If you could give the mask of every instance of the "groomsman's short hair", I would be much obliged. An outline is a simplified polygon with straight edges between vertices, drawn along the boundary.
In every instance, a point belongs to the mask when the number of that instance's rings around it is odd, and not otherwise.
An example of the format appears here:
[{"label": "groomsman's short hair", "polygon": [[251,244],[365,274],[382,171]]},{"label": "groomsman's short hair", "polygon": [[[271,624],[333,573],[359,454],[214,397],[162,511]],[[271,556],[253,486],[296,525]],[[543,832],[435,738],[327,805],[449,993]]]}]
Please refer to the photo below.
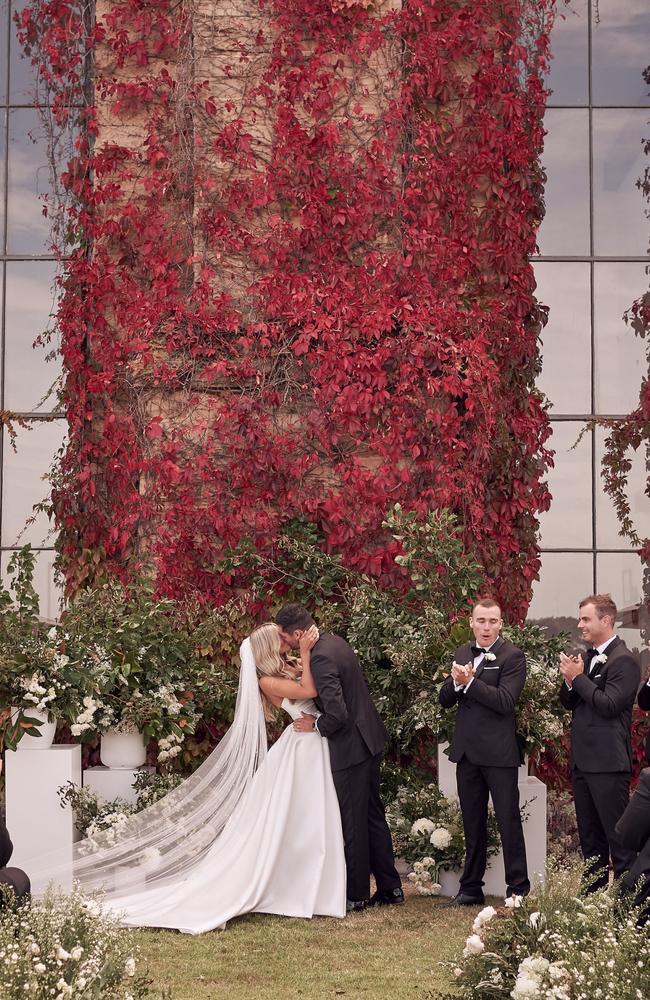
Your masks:
[{"label": "groomsman's short hair", "polygon": [[595,609],[597,617],[601,619],[606,616],[610,617],[614,626],[617,614],[617,608],[610,594],[598,594],[585,597],[580,603],[579,608],[591,603]]},{"label": "groomsman's short hair", "polygon": [[298,629],[305,630],[315,624],[314,620],[307,610],[303,606],[294,603],[285,606],[276,614],[276,624],[281,627],[283,631],[290,634],[294,632]]},{"label": "groomsman's short hair", "polygon": [[473,616],[477,608],[485,608],[487,609],[495,607],[498,609],[500,617],[502,613],[501,607],[498,601],[489,596],[485,596],[475,602],[472,608],[472,616]]}]

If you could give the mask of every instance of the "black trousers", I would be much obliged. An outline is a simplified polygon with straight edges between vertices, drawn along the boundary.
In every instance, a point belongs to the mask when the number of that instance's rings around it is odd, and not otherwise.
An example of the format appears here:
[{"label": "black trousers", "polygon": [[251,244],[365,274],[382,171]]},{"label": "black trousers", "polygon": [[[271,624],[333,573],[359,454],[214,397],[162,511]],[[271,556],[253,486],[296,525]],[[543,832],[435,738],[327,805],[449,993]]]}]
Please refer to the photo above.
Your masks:
[{"label": "black trousers", "polygon": [[630,893],[635,892],[634,904],[640,908],[638,924],[644,926],[650,919],[650,768],[642,772],[638,787],[617,824],[615,832],[624,846],[639,853],[629,871],[622,876],[622,887]]},{"label": "black trousers", "polygon": [[380,794],[380,754],[351,767],[333,772],[333,779],[340,807],[347,873],[347,899],[354,901],[368,900],[370,893],[370,871],[375,877],[378,890],[385,891],[401,886],[401,881],[395,867],[391,836],[385,816],[385,810]]},{"label": "black trousers", "polygon": [[595,891],[608,885],[610,854],[615,877],[619,877],[633,865],[637,853],[624,845],[614,829],[629,803],[630,772],[585,772],[573,767],[572,778],[578,832],[582,853],[586,862],[585,877],[592,882],[586,887],[588,891]]},{"label": "black trousers", "polygon": [[487,834],[488,800],[491,795],[502,844],[507,887],[506,894],[526,895],[531,889],[528,877],[525,843],[519,806],[518,767],[498,767],[473,764],[464,756],[457,765],[456,777],[463,822],[466,846],[465,866],[460,879],[460,892],[480,899],[483,894],[483,878],[487,864]]}]

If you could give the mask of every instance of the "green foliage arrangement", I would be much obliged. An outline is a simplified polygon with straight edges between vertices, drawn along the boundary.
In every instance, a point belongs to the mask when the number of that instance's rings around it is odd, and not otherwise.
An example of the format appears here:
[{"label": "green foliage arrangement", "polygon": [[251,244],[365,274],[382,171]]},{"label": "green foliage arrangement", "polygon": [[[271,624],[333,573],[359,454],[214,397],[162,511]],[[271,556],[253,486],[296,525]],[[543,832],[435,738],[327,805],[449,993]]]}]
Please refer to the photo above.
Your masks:
[{"label": "green foliage arrangement", "polygon": [[[439,879],[441,871],[458,869],[463,865],[465,854],[465,843],[461,812],[457,801],[444,796],[436,784],[429,782],[400,786],[397,790],[397,796],[387,807],[387,817],[393,837],[396,854],[410,865],[412,869],[408,877],[420,895],[438,895],[441,889]],[[488,859],[499,851],[500,842],[494,814],[490,809],[488,821]]]},{"label": "green foliage arrangement", "polygon": [[157,774],[141,770],[136,776],[133,784],[136,791],[136,803],[131,804],[119,798],[112,800],[101,800],[91,789],[80,787],[69,781],[58,789],[61,806],[70,805],[74,812],[76,828],[82,837],[91,837],[103,831],[119,828],[129,816],[151,805],[179,785],[184,778],[178,773],[167,773]]}]

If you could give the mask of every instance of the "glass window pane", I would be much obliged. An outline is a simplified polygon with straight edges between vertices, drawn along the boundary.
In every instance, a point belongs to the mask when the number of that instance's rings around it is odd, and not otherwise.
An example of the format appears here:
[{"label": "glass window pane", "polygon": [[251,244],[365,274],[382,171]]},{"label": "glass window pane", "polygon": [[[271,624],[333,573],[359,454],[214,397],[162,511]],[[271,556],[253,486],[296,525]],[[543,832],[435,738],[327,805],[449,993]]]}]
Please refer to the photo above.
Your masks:
[{"label": "glass window pane", "polygon": [[[537,262],[534,266],[537,283],[537,298],[549,308],[549,319],[541,335],[543,368],[538,381],[539,387],[549,398],[553,406],[552,414],[583,414],[591,412],[590,284],[590,267],[588,263],[570,262]],[[567,355],[579,360],[579,364],[567,365]]]},{"label": "glass window pane", "polygon": [[7,249],[10,254],[47,254],[51,252],[50,224],[43,214],[42,196],[49,191],[49,172],[46,147],[38,112],[30,109],[9,111],[9,172]]},{"label": "glass window pane", "polygon": [[642,72],[649,63],[650,37],[650,9],[647,0],[606,0],[598,5],[598,16],[593,15],[592,48],[592,100],[595,105],[650,105],[647,85],[642,78]]},{"label": "glass window pane", "polygon": [[2,4],[0,7],[0,104],[7,104],[7,67],[8,39],[11,33],[9,4]]},{"label": "glass window pane", "polygon": [[[37,550],[35,556],[34,587],[39,597],[39,611],[42,618],[54,621],[59,617],[62,601],[62,590],[54,581],[54,563],[56,552],[49,550]],[[8,586],[10,581],[7,568],[13,552],[5,550],[0,553],[0,575],[4,586]]]},{"label": "glass window pane", "polygon": [[597,592],[610,593],[617,606],[618,618],[617,632],[631,648],[638,647],[639,643],[638,624],[644,625],[647,620],[640,605],[646,604],[649,594],[644,595],[643,576],[643,566],[639,557],[634,553],[598,553],[596,562],[597,582]]},{"label": "glass window pane", "polygon": [[546,214],[540,228],[538,239],[541,254],[556,256],[575,256],[588,255],[590,250],[589,227],[589,126],[587,109],[551,109],[546,112],[544,123],[547,129],[542,160],[547,176],[545,191]]},{"label": "glass window pane", "polygon": [[593,556],[589,553],[542,553],[541,560],[540,580],[534,584],[533,596],[528,615],[529,620],[553,620],[568,630],[575,628],[579,601],[593,591]]},{"label": "glass window pane", "polygon": [[38,410],[52,411],[58,407],[54,394],[44,401],[43,398],[59,375],[61,368],[58,358],[49,362],[45,359],[57,345],[53,342],[46,346],[34,346],[35,339],[50,327],[55,303],[53,284],[56,268],[55,262],[36,261],[32,262],[7,262],[6,269],[7,275],[5,325],[5,406],[9,409],[20,412],[30,412]]},{"label": "glass window pane", "polygon": [[548,474],[549,489],[553,497],[550,510],[540,516],[541,545],[545,548],[569,547],[574,548],[592,547],[592,476],[591,431],[585,434],[578,445],[574,447],[583,426],[581,422],[552,422],[552,436],[548,444],[555,450],[554,467]]},{"label": "glass window pane", "polygon": [[594,264],[594,279],[595,401],[596,413],[614,415],[624,415],[636,406],[642,378],[646,370],[644,343],[623,320],[623,315],[633,303],[647,288],[648,280],[644,264],[631,262],[603,263]]},{"label": "glass window pane", "polygon": [[[16,26],[12,18],[10,33],[10,100],[12,104],[34,104],[36,100],[36,85],[37,75],[36,70],[32,67],[30,58],[25,56],[18,41]],[[12,12],[20,12],[27,4],[27,0],[14,0],[11,4]]]},{"label": "glass window pane", "polygon": [[[596,453],[597,469],[596,508],[597,548],[632,548],[631,542],[619,534],[619,522],[612,501],[604,490],[600,473],[602,459],[604,452],[604,442],[608,432],[604,429],[598,428],[596,434]],[[650,454],[646,447],[636,452],[631,451],[626,454],[633,466],[629,473],[629,488],[627,492],[630,503],[633,521],[641,538],[650,537],[650,502],[645,492],[650,466]]]},{"label": "glass window pane", "polygon": [[594,253],[600,256],[639,256],[647,254],[649,240],[647,219],[645,213],[646,203],[636,184],[646,168],[646,160],[643,150],[643,139],[649,135],[648,112],[644,110],[601,109],[593,111],[593,188],[594,210]]},{"label": "glass window pane", "polygon": [[[65,437],[66,427],[63,419],[51,422],[33,422],[28,429],[18,428],[16,452],[10,446],[7,433],[3,432],[2,546],[24,545],[28,542],[37,547],[52,544],[48,519],[42,512],[34,515],[33,507],[49,497],[50,485],[43,477],[49,472],[54,457]],[[34,523],[26,525],[33,516]]]},{"label": "glass window pane", "polygon": [[7,111],[3,109],[0,112],[0,253],[4,254],[6,246],[6,228],[5,205],[6,154],[6,137]]},{"label": "glass window pane", "polygon": [[588,105],[588,0],[573,0],[570,6],[558,6],[555,23],[551,33],[551,54],[552,58],[549,77],[547,82],[552,91],[549,100],[549,106],[558,105]]}]

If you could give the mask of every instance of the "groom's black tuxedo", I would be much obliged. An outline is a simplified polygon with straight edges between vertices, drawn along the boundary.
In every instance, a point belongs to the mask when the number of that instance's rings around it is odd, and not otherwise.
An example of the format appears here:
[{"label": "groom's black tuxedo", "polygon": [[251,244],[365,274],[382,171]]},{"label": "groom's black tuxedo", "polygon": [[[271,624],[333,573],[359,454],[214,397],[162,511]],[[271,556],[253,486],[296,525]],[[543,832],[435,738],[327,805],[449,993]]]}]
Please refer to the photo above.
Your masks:
[{"label": "groom's black tuxedo", "polygon": [[370,696],[366,680],[354,651],[346,641],[337,635],[327,633],[322,635],[311,651],[311,669],[318,693],[315,703],[322,714],[318,721],[318,731],[329,740],[330,758],[333,772],[352,766],[383,751],[387,740],[387,732]]},{"label": "groom's black tuxedo", "polygon": [[614,637],[604,651],[605,663],[594,662],[596,651],[585,657],[585,672],[574,678],[571,688],[564,682],[560,690],[560,699],[564,707],[572,711],[571,736],[572,777],[577,824],[584,859],[594,859],[589,869],[590,874],[601,873],[591,888],[599,888],[607,884],[610,853],[616,877],[629,869],[635,853],[624,847],[614,829],[628,803],[632,765],[631,742],[631,717],[640,677],[639,664],[621,639]]},{"label": "groom's black tuxedo", "polygon": [[348,643],[339,636],[327,633],[322,635],[311,651],[311,669],[318,695],[315,700],[320,715],[317,721],[317,731],[328,740],[333,777],[340,807],[347,869],[347,898],[354,901],[367,900],[370,894],[369,873],[374,874],[379,891],[389,891],[402,885],[395,867],[391,839],[380,794],[380,758],[387,740],[387,732],[370,696],[367,683],[356,655]]},{"label": "groom's black tuxedo", "polygon": [[457,691],[450,675],[441,688],[439,701],[447,709],[459,704],[449,758],[457,764],[456,775],[466,843],[465,867],[460,880],[460,893],[480,901],[483,896],[483,879],[487,862],[487,833],[488,799],[491,795],[502,843],[508,894],[524,895],[529,891],[525,845],[519,807],[518,768],[522,760],[516,734],[515,707],[525,684],[526,668],[524,652],[499,637],[488,651],[495,659],[476,659],[473,645],[468,643],[457,650],[454,659],[460,665],[477,662],[475,677],[467,687]]}]

